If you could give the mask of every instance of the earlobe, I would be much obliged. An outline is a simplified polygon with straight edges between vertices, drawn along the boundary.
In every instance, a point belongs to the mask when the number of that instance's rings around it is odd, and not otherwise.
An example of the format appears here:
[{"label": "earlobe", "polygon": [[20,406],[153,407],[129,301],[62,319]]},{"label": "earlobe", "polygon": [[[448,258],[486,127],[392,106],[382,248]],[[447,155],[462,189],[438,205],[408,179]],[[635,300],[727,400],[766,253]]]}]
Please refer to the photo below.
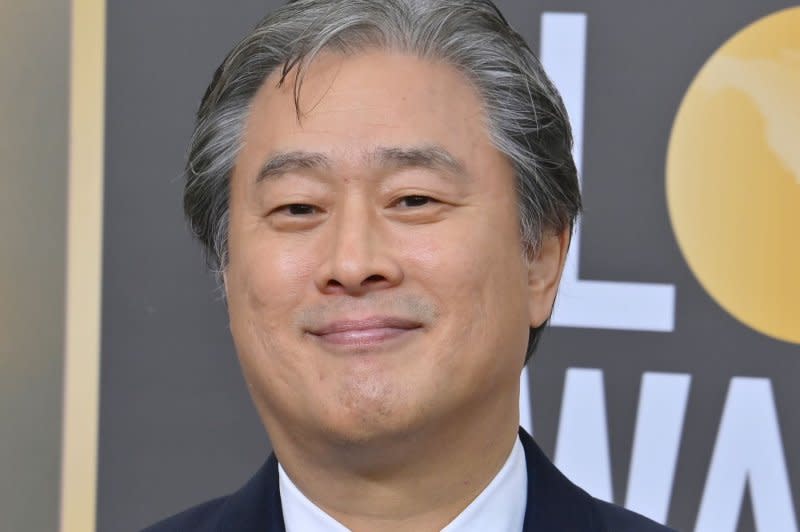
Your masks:
[{"label": "earlobe", "polygon": [[538,248],[528,259],[528,297],[529,315],[531,327],[537,327],[541,325],[550,317],[565,261],[570,239],[570,229],[567,228],[559,233],[546,233],[543,238]]}]

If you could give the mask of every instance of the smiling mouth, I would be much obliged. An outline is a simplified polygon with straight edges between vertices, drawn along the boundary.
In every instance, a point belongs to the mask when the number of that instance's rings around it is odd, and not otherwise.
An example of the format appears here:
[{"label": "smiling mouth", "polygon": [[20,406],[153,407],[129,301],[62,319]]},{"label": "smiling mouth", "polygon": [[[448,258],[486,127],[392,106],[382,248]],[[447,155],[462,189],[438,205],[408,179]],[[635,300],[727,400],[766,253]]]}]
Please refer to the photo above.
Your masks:
[{"label": "smiling mouth", "polygon": [[332,347],[351,348],[366,348],[378,346],[393,340],[398,339],[422,328],[420,323],[401,318],[391,317],[371,317],[365,319],[343,320],[327,323],[320,327],[308,331],[311,336],[317,340]]}]

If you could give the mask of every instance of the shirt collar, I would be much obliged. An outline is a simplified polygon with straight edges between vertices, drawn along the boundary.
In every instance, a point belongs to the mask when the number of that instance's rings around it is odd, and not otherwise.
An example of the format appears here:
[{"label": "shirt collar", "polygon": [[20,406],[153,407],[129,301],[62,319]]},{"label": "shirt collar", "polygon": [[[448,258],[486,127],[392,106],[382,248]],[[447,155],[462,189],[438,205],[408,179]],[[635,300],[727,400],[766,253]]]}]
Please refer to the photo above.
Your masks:
[{"label": "shirt collar", "polygon": [[308,499],[295,485],[286,473],[279,462],[278,469],[280,497],[286,532],[349,532],[349,529],[337,521]]},{"label": "shirt collar", "polygon": [[[483,532],[490,530],[501,532],[518,532],[522,530],[526,507],[528,480],[525,454],[518,436],[505,464],[481,493],[452,521],[441,532]],[[280,495],[286,532],[348,532],[347,528],[310,501],[294,484],[279,463],[278,470]]]}]

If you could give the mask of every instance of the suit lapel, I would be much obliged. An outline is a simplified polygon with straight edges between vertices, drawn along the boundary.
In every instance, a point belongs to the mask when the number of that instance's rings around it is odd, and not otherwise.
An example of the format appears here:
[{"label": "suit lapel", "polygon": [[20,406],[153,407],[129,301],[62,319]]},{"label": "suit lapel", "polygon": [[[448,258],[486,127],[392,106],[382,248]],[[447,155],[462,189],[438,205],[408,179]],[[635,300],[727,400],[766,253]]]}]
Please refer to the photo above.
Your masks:
[{"label": "suit lapel", "polygon": [[594,505],[592,497],[568,480],[550,461],[536,444],[531,436],[520,428],[519,434],[525,453],[528,478],[527,504],[523,528],[523,532],[540,532],[573,531],[590,532],[602,530],[598,525],[594,517]]},{"label": "suit lapel", "polygon": [[278,465],[275,455],[271,454],[267,461],[257,473],[239,490],[230,496],[225,505],[219,525],[219,530],[227,532],[285,532],[285,527],[282,512],[278,479]]}]

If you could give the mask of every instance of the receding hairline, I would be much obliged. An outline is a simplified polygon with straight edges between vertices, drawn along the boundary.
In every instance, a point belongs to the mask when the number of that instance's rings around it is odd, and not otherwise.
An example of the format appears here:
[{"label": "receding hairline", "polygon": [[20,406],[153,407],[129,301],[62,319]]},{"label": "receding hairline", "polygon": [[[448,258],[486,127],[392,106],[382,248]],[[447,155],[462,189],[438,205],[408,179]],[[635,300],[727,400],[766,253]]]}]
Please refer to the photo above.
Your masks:
[{"label": "receding hairline", "polygon": [[[290,84],[298,123],[323,100],[334,83],[341,65],[336,66],[336,73],[331,80],[329,86],[310,106],[305,112],[301,107],[301,93],[306,77],[316,62],[328,56],[339,56],[342,60],[372,54],[395,55],[419,60],[430,65],[444,68],[456,75],[469,87],[478,102],[485,127],[489,127],[491,122],[487,109],[489,104],[481,87],[476,81],[472,72],[465,68],[458,61],[432,51],[425,53],[414,47],[413,42],[406,45],[389,41],[385,42],[376,38],[375,41],[365,41],[358,44],[344,47],[335,43],[327,43],[321,48],[294,58],[290,57],[275,67],[265,75],[260,86],[250,103],[251,107],[258,93],[270,88],[281,89]],[[246,119],[250,115],[249,110]]]}]

